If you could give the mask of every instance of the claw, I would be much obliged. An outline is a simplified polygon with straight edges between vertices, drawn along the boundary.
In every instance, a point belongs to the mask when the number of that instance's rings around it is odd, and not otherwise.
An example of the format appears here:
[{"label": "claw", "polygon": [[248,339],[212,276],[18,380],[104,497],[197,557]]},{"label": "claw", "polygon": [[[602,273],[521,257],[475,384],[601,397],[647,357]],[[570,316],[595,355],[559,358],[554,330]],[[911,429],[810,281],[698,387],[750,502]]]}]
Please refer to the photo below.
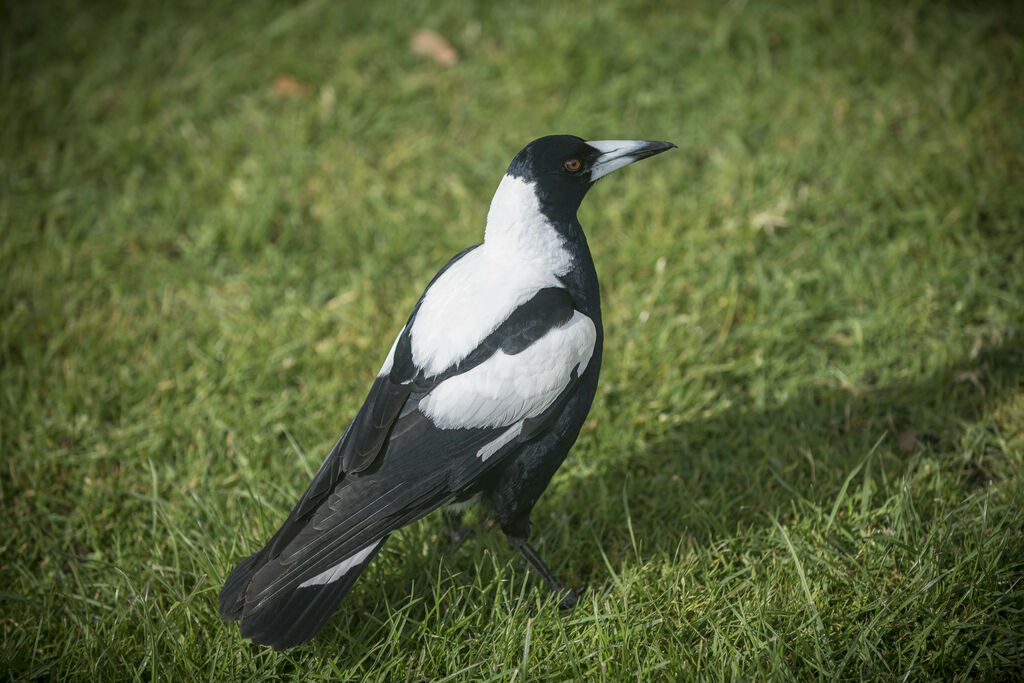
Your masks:
[{"label": "claw", "polygon": [[586,584],[573,588],[566,588],[562,591],[559,603],[559,608],[563,610],[572,610],[578,605],[580,598],[587,588]]}]

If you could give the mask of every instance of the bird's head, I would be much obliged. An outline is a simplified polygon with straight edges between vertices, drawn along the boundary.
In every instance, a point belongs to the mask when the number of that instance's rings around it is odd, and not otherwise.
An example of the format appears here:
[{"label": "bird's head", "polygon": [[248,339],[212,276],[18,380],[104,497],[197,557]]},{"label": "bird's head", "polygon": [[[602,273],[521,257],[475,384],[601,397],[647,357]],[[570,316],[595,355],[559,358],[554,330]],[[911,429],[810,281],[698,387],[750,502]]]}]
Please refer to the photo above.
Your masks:
[{"label": "bird's head", "polygon": [[669,142],[641,140],[597,140],[587,141],[572,135],[551,135],[536,139],[524,147],[511,162],[506,174],[531,184],[547,215],[574,215],[590,187],[600,178],[631,163],[660,153],[677,146]]}]

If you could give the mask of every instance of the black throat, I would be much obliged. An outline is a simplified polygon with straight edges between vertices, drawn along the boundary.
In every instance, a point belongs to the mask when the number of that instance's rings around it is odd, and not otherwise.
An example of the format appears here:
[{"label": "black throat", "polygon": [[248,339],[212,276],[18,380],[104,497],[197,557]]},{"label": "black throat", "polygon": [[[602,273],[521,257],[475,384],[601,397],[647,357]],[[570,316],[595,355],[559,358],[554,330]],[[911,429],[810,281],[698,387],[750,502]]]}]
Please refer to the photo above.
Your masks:
[{"label": "black throat", "polygon": [[566,250],[571,254],[573,263],[569,271],[558,278],[576,302],[578,310],[592,319],[597,328],[599,337],[603,337],[600,302],[600,289],[595,266],[585,234],[574,213],[569,220],[559,221],[549,218],[558,233],[562,236]]}]

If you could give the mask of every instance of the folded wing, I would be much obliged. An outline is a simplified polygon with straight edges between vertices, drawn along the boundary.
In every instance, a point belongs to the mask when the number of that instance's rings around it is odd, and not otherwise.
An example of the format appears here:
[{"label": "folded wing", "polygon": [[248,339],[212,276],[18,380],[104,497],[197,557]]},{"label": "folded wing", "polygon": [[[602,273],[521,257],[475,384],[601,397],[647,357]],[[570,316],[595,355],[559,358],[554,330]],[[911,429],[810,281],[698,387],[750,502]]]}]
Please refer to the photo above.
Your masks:
[{"label": "folded wing", "polygon": [[574,308],[571,297],[561,288],[543,288],[515,310],[471,352],[442,372],[429,377],[411,361],[409,323],[399,336],[381,376],[376,379],[363,407],[326,459],[305,494],[271,542],[232,572],[220,596],[223,617],[243,620],[242,633],[256,642],[283,648],[307,642],[318,631],[391,532],[422,517],[473,486],[489,469],[551,422],[573,391],[593,352],[596,336],[594,322]]}]

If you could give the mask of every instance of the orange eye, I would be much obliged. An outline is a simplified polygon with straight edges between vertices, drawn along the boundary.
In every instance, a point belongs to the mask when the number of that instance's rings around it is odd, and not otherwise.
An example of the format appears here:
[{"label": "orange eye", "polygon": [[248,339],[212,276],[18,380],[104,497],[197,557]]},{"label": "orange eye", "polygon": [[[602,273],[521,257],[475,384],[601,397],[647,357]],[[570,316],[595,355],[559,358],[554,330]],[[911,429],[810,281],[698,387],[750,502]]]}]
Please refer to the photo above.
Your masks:
[{"label": "orange eye", "polygon": [[578,158],[573,158],[568,160],[564,164],[564,168],[571,172],[575,172],[579,171],[582,167],[582,163]]}]

